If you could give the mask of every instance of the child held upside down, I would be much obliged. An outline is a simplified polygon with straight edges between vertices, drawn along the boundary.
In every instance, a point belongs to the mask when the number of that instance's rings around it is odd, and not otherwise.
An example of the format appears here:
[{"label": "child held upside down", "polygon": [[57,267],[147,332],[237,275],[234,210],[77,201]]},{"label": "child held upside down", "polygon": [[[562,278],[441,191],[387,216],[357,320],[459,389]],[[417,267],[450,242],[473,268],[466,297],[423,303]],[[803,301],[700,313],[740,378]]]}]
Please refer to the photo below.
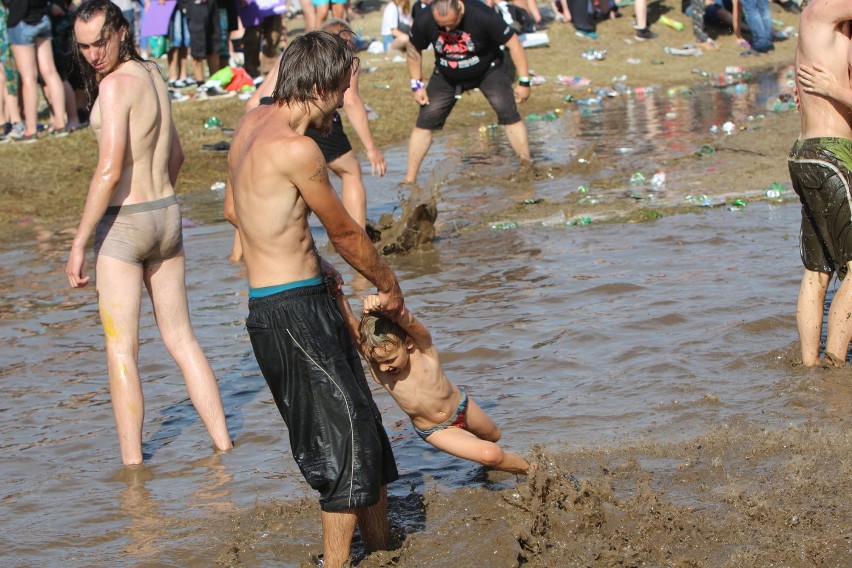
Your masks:
[{"label": "child held upside down", "polygon": [[376,294],[365,297],[364,314],[360,321],[354,316],[348,301],[342,290],[342,280],[338,278],[329,286],[350,333],[363,356],[367,359],[373,376],[390,394],[401,408],[411,419],[416,431],[421,438],[441,451],[500,470],[525,475],[531,466],[524,458],[500,448],[496,443],[501,438],[501,431],[484,411],[462,390],[446,378],[429,332],[408,309],[396,323],[378,311],[379,299]]}]

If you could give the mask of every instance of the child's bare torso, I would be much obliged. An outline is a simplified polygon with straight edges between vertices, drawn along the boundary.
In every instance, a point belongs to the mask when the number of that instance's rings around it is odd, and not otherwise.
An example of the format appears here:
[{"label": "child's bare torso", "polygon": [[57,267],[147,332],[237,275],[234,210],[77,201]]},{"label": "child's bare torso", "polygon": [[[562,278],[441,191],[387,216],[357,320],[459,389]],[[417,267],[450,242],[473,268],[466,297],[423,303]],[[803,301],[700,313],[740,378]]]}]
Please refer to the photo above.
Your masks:
[{"label": "child's bare torso", "polygon": [[437,357],[423,352],[415,348],[410,355],[408,367],[395,374],[382,372],[377,365],[371,364],[372,375],[391,395],[400,407],[410,417],[416,428],[425,429],[445,421],[454,414],[461,400],[461,391],[448,380]]}]

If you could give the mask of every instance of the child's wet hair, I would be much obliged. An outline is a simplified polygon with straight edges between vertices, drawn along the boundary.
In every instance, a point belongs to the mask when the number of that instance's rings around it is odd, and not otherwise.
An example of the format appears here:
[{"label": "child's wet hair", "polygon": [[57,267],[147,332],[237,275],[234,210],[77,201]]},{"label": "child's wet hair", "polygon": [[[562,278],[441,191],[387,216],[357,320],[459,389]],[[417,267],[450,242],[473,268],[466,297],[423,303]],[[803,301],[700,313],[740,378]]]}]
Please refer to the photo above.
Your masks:
[{"label": "child's wet hair", "polygon": [[389,345],[396,347],[403,344],[408,337],[406,332],[396,323],[381,313],[375,311],[364,314],[361,319],[359,326],[359,338],[365,354],[370,359],[372,359],[376,349]]}]

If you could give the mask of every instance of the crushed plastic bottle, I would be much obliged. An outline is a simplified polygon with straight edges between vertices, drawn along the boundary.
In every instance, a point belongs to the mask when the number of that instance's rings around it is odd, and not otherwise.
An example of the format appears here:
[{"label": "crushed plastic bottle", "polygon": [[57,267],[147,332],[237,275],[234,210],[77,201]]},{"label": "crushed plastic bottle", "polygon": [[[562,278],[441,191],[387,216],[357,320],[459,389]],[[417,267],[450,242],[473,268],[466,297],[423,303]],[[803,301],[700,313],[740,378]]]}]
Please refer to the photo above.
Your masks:
[{"label": "crushed plastic bottle", "polygon": [[569,226],[588,225],[592,222],[590,217],[586,216],[579,216],[574,218],[573,218],[566,222],[566,225]]},{"label": "crushed plastic bottle", "polygon": [[635,184],[641,183],[645,181],[645,176],[640,172],[636,172],[631,176],[630,181],[630,183]]},{"label": "crushed plastic bottle", "polygon": [[728,209],[730,211],[741,211],[747,207],[747,202],[742,199],[734,199]]},{"label": "crushed plastic bottle", "polygon": [[775,199],[780,198],[785,191],[784,186],[777,182],[775,182],[764,192],[767,198]]},{"label": "crushed plastic bottle", "polygon": [[513,221],[509,221],[505,222],[491,223],[491,229],[498,230],[513,229],[518,227],[517,222]]},{"label": "crushed plastic bottle", "polygon": [[735,132],[736,128],[736,126],[733,122],[729,121],[723,124],[722,128],[723,132],[727,135],[730,135]]},{"label": "crushed plastic bottle", "polygon": [[204,129],[215,129],[221,127],[222,123],[221,119],[215,116],[211,116],[204,120]]},{"label": "crushed plastic bottle", "polygon": [[224,191],[226,188],[226,183],[221,181],[217,182],[215,182],[211,185],[210,190],[213,191]]},{"label": "crushed plastic bottle", "polygon": [[664,185],[666,182],[666,173],[661,171],[656,173],[652,177],[651,182],[653,185],[658,187]]}]

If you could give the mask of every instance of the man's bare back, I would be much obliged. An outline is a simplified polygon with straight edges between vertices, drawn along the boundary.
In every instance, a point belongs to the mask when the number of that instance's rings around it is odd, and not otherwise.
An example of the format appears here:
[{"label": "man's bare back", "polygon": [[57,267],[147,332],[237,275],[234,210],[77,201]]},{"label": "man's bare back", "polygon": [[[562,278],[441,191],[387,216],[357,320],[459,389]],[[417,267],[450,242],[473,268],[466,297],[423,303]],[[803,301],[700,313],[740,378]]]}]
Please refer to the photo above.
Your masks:
[{"label": "man's bare back", "polygon": [[[796,63],[797,71],[802,65],[813,66],[816,62],[831,72],[844,87],[850,87],[849,61],[849,42],[847,23],[852,17],[852,2],[839,2],[835,0],[812,0],[802,13],[799,26],[799,36],[796,55]],[[852,139],[852,109],[843,104],[828,98],[806,92],[799,87],[799,93],[801,112],[801,139],[824,137],[839,137]]]},{"label": "man's bare back", "polygon": [[[117,205],[147,202],[174,194],[174,183],[178,168],[170,167],[172,145],[175,141],[168,91],[155,65],[130,59],[101,80],[98,98],[93,105],[90,120],[100,145],[109,144],[116,146],[116,150],[123,149],[123,155],[111,156],[125,166],[121,169],[120,180],[110,200],[109,205]],[[109,107],[110,119],[107,123],[113,131],[108,133],[103,131],[103,107]],[[118,145],[111,144],[116,140],[122,140],[124,144]]]}]

